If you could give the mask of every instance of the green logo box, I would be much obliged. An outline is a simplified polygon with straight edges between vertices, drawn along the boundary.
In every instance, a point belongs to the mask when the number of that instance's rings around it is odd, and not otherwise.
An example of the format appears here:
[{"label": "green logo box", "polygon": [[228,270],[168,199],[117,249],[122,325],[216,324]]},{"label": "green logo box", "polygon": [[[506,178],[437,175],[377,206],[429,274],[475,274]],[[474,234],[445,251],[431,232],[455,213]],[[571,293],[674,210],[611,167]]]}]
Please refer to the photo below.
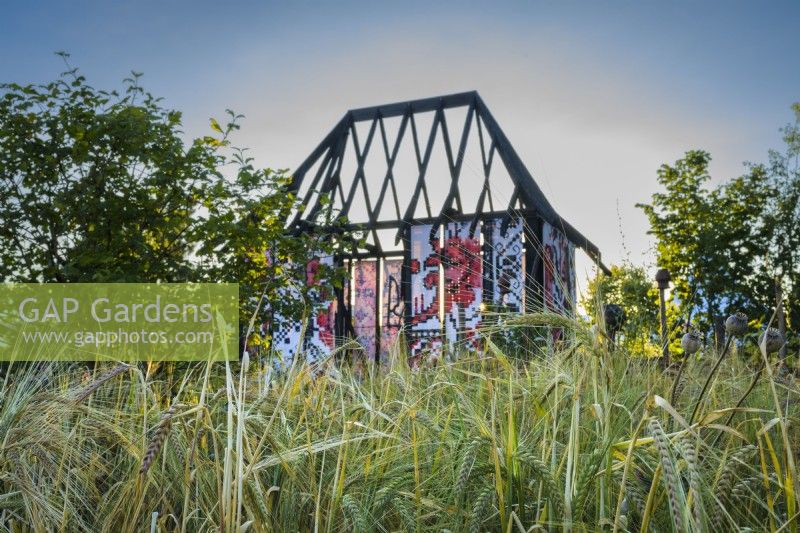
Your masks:
[{"label": "green logo box", "polygon": [[239,284],[186,283],[144,284],[129,283],[23,284],[0,284],[0,361],[224,361],[238,358],[239,328]]}]

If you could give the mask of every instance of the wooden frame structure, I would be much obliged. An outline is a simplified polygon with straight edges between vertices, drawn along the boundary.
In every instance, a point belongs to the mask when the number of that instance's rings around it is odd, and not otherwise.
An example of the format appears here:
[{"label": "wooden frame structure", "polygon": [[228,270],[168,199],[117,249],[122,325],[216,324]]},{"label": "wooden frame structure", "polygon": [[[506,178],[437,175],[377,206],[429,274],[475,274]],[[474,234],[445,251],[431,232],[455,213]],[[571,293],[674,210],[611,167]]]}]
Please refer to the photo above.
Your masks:
[{"label": "wooden frame structure", "polygon": [[[404,258],[402,284],[406,315],[410,309],[410,228],[418,224],[438,224],[458,220],[486,220],[511,214],[522,217],[526,223],[527,242],[541,242],[542,226],[545,222],[560,229],[572,243],[583,250],[605,271],[598,248],[555,211],[477,92],[473,91],[443,96],[349,110],[294,173],[288,189],[302,199],[305,209],[294,214],[286,223],[290,232],[306,231],[323,209],[335,209],[349,220],[343,229],[364,232],[368,240],[363,246],[342,253],[341,260],[400,257]],[[476,205],[468,205],[461,196],[465,185],[464,152],[471,135],[477,138],[481,158],[469,177],[481,179]],[[492,175],[497,165],[503,169],[513,185],[513,190],[505,200],[493,195]],[[542,260],[534,246],[526,246],[526,272],[530,279],[541,280]],[[403,143],[413,146],[413,169],[401,174],[395,166]],[[449,180],[444,201],[437,205],[430,200],[431,179]],[[339,294],[341,308],[345,310],[337,326],[341,335],[353,333],[348,302]],[[456,109],[465,110],[463,126],[454,133],[448,123],[447,112]],[[433,175],[430,168],[435,155],[446,157],[447,176]],[[406,202],[398,194],[398,183],[413,183],[412,193]],[[367,162],[368,157],[381,159],[381,175],[371,175]],[[343,169],[348,147],[356,169],[348,171]],[[362,220],[353,220],[352,213],[357,202],[363,214]],[[429,128],[423,128],[420,119],[421,115],[432,116]],[[387,230],[394,238],[387,238]],[[329,201],[320,201],[326,195]]]}]

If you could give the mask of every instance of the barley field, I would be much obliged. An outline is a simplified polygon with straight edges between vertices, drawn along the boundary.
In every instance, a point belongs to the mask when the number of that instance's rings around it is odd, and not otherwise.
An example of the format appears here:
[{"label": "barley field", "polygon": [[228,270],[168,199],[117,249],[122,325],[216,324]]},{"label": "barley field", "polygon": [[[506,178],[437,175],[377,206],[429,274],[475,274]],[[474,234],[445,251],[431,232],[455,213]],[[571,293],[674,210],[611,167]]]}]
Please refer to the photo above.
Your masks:
[{"label": "barley field", "polygon": [[6,366],[0,386],[0,526],[5,531],[452,531],[796,531],[798,516],[797,425],[800,388],[755,343],[733,343],[724,357],[707,348],[665,371],[656,361],[610,348],[608,340],[582,324],[553,315],[527,315],[508,327],[528,328],[555,325],[565,329],[564,341],[546,354],[522,357],[487,340],[483,354],[461,354],[456,360],[411,370],[399,348],[381,367],[331,362],[317,369],[298,364],[281,373],[273,372],[269,362],[103,365],[88,370],[85,365],[58,363]]}]

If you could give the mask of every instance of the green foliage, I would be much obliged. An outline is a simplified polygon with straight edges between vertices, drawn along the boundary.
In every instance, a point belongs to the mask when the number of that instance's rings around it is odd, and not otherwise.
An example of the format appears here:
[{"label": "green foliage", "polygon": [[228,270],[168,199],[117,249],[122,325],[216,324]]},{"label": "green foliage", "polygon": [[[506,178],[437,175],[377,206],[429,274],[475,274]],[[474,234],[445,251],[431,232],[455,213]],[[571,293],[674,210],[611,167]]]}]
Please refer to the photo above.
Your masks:
[{"label": "green foliage", "polygon": [[771,194],[767,176],[756,166],[746,174],[714,188],[709,188],[710,176],[707,169],[711,159],[707,152],[692,150],[672,165],[662,165],[658,172],[658,181],[666,191],[654,194],[650,204],[639,204],[649,218],[650,233],[657,238],[658,267],[670,269],[680,310],[695,326],[705,330],[713,328],[724,315],[740,309],[752,316],[762,315],[768,302],[763,301],[764,274],[761,267],[768,242],[768,233],[763,219]]},{"label": "green foliage", "polygon": [[711,186],[708,166],[711,158],[707,152],[692,150],[672,165],[663,165],[658,172],[658,180],[664,190],[653,195],[650,204],[640,204],[650,222],[650,233],[657,238],[658,266],[670,269],[681,314],[702,330],[720,328],[725,316],[740,309],[758,321],[767,321],[775,307],[775,292],[778,285],[782,288],[789,330],[800,328],[800,163],[800,104],[794,104],[795,121],[782,129],[785,146],[783,151],[771,150],[767,164],[747,164],[745,174],[716,186]]},{"label": "green foliage", "polygon": [[765,223],[770,230],[769,252],[764,260],[771,275],[777,278],[782,285],[785,298],[784,305],[786,309],[790,330],[800,330],[800,103],[795,103],[792,107],[796,121],[785,126],[782,130],[785,147],[782,153],[776,150],[770,151],[768,163],[761,168],[770,177],[774,192],[769,209],[765,217]]},{"label": "green foliage", "polygon": [[194,274],[188,257],[199,227],[194,216],[204,201],[212,199],[215,188],[222,188],[216,168],[219,159],[210,143],[196,141],[187,149],[180,137],[181,117],[177,112],[161,108],[157,99],[139,87],[138,74],[126,80],[122,93],[95,90],[73,69],[47,85],[3,84],[0,105],[0,232],[5,246],[0,247],[0,276],[7,281],[184,281]]},{"label": "green foliage", "polygon": [[[337,247],[335,212],[321,213],[319,223],[329,231],[321,235],[308,231],[289,236],[284,227],[287,216],[302,206],[286,189],[289,179],[285,172],[256,168],[246,152],[231,145],[231,135],[238,129],[241,116],[229,111],[227,125],[211,119],[212,135],[185,143],[180,112],[162,107],[160,100],[142,88],[138,72],[125,80],[122,92],[95,89],[73,68],[52,82],[42,85],[0,84],[0,280],[23,282],[150,282],[227,281],[240,283],[243,320],[249,320],[262,295],[276,307],[291,307],[290,313],[305,305],[305,265],[312,253],[329,253]],[[291,301],[278,297],[277,291],[289,283],[298,288],[299,299]],[[266,251],[272,251],[273,261],[267,261]],[[335,281],[339,273],[325,273]]]},{"label": "green foliage", "polygon": [[[657,356],[661,354],[660,341],[660,326],[658,290],[643,266],[626,265],[612,265],[611,276],[600,273],[590,281],[581,303],[593,322],[599,323],[603,313],[602,309],[604,304],[617,304],[625,311],[626,319],[616,341],[628,352],[636,355]],[[670,301],[667,309],[668,323],[673,331],[680,318],[677,307]],[[674,345],[679,346],[679,335],[670,335]]]}]

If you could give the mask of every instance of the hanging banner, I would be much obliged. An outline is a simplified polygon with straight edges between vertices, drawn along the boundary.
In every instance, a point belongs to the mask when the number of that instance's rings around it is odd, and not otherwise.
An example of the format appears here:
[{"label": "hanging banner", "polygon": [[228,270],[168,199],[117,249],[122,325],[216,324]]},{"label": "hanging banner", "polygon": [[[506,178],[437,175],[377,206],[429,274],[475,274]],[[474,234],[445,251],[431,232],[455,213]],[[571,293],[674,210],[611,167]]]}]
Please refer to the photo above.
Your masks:
[{"label": "hanging banner", "polygon": [[386,259],[383,264],[383,273],[382,314],[382,319],[381,360],[385,360],[395,343],[403,324],[404,310],[403,294],[401,289],[402,269],[403,259]]},{"label": "hanging banner", "polygon": [[333,268],[333,258],[330,254],[320,257],[315,257],[307,263],[306,272],[306,279],[307,285],[310,289],[309,293],[312,310],[310,319],[307,329],[304,347],[306,361],[311,364],[316,363],[326,358],[335,347],[335,329],[337,305],[332,287],[321,271],[320,266],[324,265],[329,268]]},{"label": "hanging banner", "polygon": [[569,241],[564,233],[557,228],[545,222],[543,226],[543,235],[542,240],[544,268],[544,305],[546,310],[567,314],[573,314],[576,306],[575,273],[575,245]]},{"label": "hanging banner", "polygon": [[[275,356],[272,361],[274,368],[288,367],[293,361],[296,354],[301,347],[304,334],[304,325],[300,318],[284,314],[276,310],[273,314],[272,321],[270,325],[271,339],[271,349]],[[281,301],[298,301],[303,297],[297,287],[284,287],[277,290]],[[265,254],[267,262],[272,263],[274,255],[269,249]],[[292,264],[288,263],[285,268],[291,270]],[[268,302],[267,307],[271,307]]]},{"label": "hanging banner", "polygon": [[480,307],[483,295],[482,284],[482,263],[480,241],[480,223],[478,222],[471,233],[472,222],[451,222],[446,225],[443,257],[445,313],[445,330],[449,348],[454,352],[464,349],[475,351],[478,347],[478,337],[477,330],[481,322],[481,312]]},{"label": "hanging banner", "polygon": [[419,225],[411,228],[411,326],[410,330],[411,344],[411,356],[415,357],[425,352],[440,353],[442,344],[439,289],[439,268],[440,268],[438,231],[432,234],[433,225]]},{"label": "hanging banner", "polygon": [[525,257],[522,238],[524,225],[522,219],[517,217],[500,217],[487,222],[485,229],[485,244],[484,248],[485,268],[485,288],[491,287],[491,300],[493,311],[500,313],[518,313],[524,311],[525,267]]},{"label": "hanging banner", "polygon": [[[300,347],[303,334],[303,324],[301,320],[275,312],[273,316],[272,333],[272,340],[271,345],[276,357],[276,367],[292,365],[291,364]],[[283,288],[278,291],[282,299],[297,301],[301,297],[301,293],[295,288]]]},{"label": "hanging banner", "polygon": [[353,295],[354,299],[352,311],[353,325],[357,341],[361,344],[368,359],[374,360],[376,351],[377,303],[377,261],[357,261],[353,269]]}]

